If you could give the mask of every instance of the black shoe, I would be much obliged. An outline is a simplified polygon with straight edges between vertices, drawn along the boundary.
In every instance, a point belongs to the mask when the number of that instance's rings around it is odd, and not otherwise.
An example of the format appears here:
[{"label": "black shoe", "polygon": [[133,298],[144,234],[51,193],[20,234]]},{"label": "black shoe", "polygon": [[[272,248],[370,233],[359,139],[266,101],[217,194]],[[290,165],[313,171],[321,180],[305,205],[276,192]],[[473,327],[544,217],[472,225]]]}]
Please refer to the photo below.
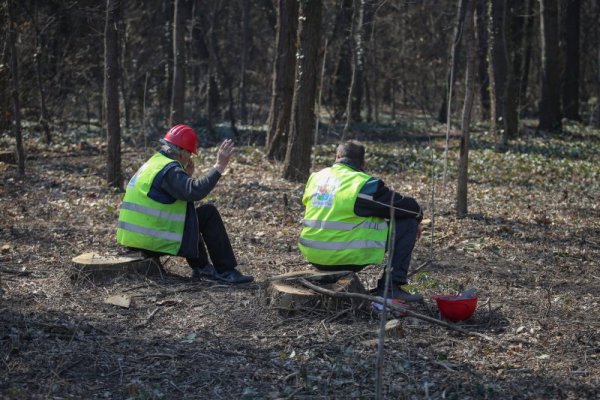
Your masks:
[{"label": "black shoe", "polygon": [[[423,297],[421,294],[417,293],[412,294],[402,289],[400,285],[392,284],[387,293],[387,298],[392,299],[396,299],[401,300],[407,302],[423,302]],[[383,285],[377,288],[377,295],[383,297],[384,293],[384,287]]]},{"label": "black shoe", "polygon": [[248,283],[254,281],[254,276],[244,275],[234,268],[233,270],[224,271],[220,273],[216,271],[214,272],[213,279],[227,283],[234,284],[239,284]]},{"label": "black shoe", "polygon": [[215,276],[216,271],[213,265],[208,263],[205,267],[201,268],[192,268],[192,274],[191,279],[193,280],[210,279],[214,279],[214,274]]}]

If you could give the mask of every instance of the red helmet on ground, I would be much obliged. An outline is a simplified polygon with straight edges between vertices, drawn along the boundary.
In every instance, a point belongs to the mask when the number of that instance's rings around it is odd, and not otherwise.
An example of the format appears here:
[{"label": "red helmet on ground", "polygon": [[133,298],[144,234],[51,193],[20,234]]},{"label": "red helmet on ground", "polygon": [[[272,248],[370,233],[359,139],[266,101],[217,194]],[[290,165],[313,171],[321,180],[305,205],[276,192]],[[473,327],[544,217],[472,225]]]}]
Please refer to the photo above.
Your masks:
[{"label": "red helmet on ground", "polygon": [[167,141],[179,147],[189,151],[194,154],[197,154],[197,141],[198,143],[197,135],[194,129],[187,125],[180,124],[172,127],[166,134],[164,138]]}]

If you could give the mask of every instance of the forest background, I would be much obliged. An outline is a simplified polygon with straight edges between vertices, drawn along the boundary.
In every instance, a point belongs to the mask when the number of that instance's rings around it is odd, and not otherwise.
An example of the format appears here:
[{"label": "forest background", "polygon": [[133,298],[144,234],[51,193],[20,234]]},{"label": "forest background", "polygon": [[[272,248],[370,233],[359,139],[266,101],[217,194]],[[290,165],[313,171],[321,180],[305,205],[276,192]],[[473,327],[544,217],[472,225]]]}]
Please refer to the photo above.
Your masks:
[{"label": "forest background", "polygon": [[[529,0],[387,1],[383,0],[65,1],[5,0],[1,7],[0,91],[1,255],[2,301],[0,305],[2,356],[0,394],[9,398],[171,398],[175,397],[322,398],[595,398],[599,385],[598,291],[600,248],[599,200],[600,84],[600,0]],[[398,191],[417,197],[427,211],[425,238],[416,250],[414,265],[427,261],[427,267],[413,276],[414,288],[428,295],[477,287],[483,305],[464,327],[494,337],[495,343],[484,343],[408,318],[402,319],[402,335],[387,338],[383,372],[374,367],[377,316],[366,311],[331,314],[314,309],[288,319],[270,307],[266,294],[269,276],[306,267],[295,247],[302,210],[300,198],[307,174],[332,162],[336,142],[352,138],[366,142],[370,170]],[[202,150],[197,165],[208,168],[214,159],[214,146],[228,136],[238,143],[238,156],[210,199],[223,211],[242,269],[258,277],[256,285],[240,290],[187,281],[188,270],[178,259],[167,260],[168,276],[162,280],[121,278],[104,284],[73,278],[71,257],[86,251],[118,252],[113,233],[123,186],[171,125],[186,122],[198,131]],[[137,300],[131,308],[118,309],[103,302],[107,294],[126,293]],[[375,266],[360,275],[368,287],[380,273]],[[437,317],[434,303],[429,301],[417,311]],[[376,386],[382,372],[384,386]]]}]

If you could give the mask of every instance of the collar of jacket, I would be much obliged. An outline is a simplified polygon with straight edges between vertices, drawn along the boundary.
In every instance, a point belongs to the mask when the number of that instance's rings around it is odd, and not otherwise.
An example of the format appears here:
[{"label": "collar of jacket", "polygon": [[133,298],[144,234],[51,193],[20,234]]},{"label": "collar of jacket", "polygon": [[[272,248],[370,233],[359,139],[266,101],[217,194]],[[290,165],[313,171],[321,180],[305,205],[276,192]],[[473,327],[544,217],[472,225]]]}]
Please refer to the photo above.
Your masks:
[{"label": "collar of jacket", "polygon": [[364,170],[353,160],[349,158],[345,157],[335,161],[334,164],[343,164],[357,171],[364,172]]}]

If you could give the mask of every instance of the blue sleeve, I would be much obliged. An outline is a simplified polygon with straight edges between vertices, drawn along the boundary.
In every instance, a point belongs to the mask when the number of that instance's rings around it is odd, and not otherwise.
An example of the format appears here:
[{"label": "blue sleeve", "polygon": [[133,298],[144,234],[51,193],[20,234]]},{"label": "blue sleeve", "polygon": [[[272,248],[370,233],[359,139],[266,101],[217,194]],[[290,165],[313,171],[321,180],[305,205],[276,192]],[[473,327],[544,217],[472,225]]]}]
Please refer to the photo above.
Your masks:
[{"label": "blue sleeve", "polygon": [[191,178],[180,165],[166,169],[160,186],[162,190],[177,200],[190,201],[197,201],[202,199],[210,193],[216,185],[221,176],[217,169],[212,168],[207,174],[197,178]]}]

